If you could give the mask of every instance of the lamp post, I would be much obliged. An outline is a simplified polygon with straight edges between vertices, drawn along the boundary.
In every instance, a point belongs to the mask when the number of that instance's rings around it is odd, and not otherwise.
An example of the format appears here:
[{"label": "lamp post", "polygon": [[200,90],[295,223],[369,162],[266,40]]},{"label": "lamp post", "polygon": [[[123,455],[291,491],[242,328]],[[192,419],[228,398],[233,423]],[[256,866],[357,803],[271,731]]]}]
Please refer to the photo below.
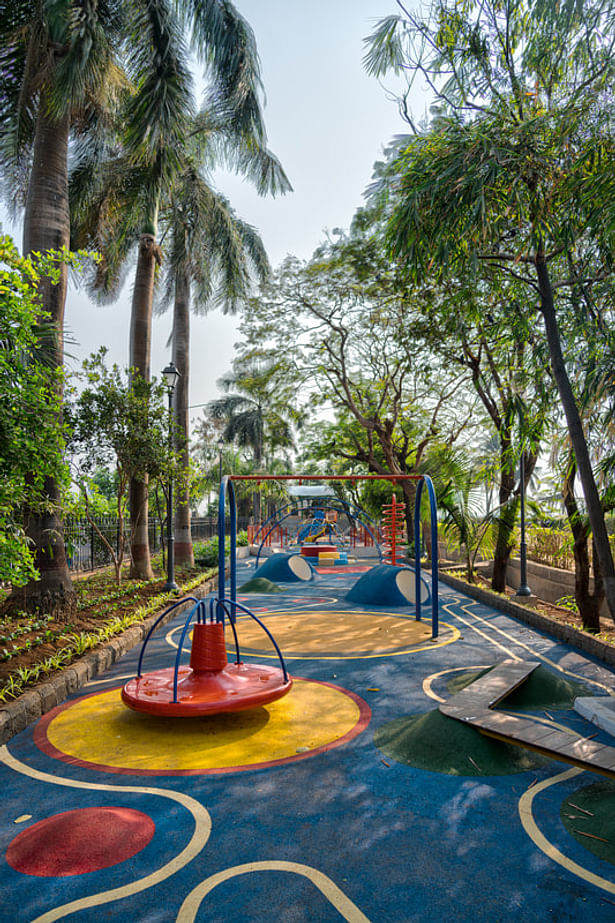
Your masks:
[{"label": "lamp post", "polygon": [[[174,578],[174,543],[173,500],[173,477],[172,472],[170,468],[168,487],[167,510],[167,580],[163,590],[169,592],[179,590]],[[166,382],[168,401],[168,447],[170,456],[172,449],[172,418],[173,394],[180,376],[179,372],[172,361],[162,372]]]}]

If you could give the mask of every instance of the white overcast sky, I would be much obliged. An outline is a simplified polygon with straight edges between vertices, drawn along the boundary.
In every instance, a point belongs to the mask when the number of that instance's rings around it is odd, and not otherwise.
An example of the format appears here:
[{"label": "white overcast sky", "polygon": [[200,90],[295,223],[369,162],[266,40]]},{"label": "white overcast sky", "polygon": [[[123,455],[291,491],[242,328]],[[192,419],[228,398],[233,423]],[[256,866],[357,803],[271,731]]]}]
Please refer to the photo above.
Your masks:
[{"label": "white overcast sky", "polygon": [[[362,64],[364,37],[371,32],[377,20],[399,10],[393,0],[234,0],[236,8],[250,23],[256,35],[266,95],[265,115],[270,149],[280,158],[295,191],[278,199],[260,199],[248,185],[236,177],[219,177],[219,187],[230,199],[238,214],[261,231],[272,265],[278,264],[288,252],[307,259],[321,240],[325,229],[348,226],[371,176],[372,167],[391,137],[405,130],[395,103],[387,95],[387,88],[366,74]],[[79,367],[81,359],[103,344],[108,347],[111,359],[123,367],[127,364],[132,280],[130,275],[118,301],[112,305],[95,305],[74,287],[69,293],[66,314],[67,333],[76,342],[67,346],[74,359],[67,364]],[[196,406],[220,395],[215,381],[230,368],[236,336],[236,321],[216,311],[203,318],[193,317],[191,359],[191,402],[194,417],[201,414]],[[170,314],[154,321],[151,373],[156,376],[169,361]],[[417,99],[418,106],[426,107],[423,100]]]}]

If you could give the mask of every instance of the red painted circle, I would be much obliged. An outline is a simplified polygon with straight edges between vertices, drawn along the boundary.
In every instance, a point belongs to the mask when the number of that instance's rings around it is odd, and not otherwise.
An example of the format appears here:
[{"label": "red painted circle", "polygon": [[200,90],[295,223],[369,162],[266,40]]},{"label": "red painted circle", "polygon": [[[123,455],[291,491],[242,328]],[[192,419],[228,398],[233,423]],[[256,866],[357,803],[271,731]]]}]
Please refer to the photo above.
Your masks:
[{"label": "red painted circle", "polygon": [[21,873],[41,877],[60,877],[82,874],[106,868],[128,859],[144,848],[154,836],[155,825],[151,818],[139,811],[122,807],[92,807],[60,813],[45,819],[22,831],[9,845],[6,852],[6,860],[12,868]]}]

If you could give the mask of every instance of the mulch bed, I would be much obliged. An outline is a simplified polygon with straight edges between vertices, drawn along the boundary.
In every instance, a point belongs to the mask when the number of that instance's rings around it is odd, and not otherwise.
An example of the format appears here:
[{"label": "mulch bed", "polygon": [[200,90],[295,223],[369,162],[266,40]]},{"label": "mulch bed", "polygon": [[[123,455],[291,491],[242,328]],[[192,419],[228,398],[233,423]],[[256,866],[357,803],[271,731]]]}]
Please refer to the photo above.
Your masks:
[{"label": "mulch bed", "polygon": [[[22,668],[30,668],[76,643],[74,638],[82,633],[95,632],[113,620],[133,613],[164,592],[166,575],[154,566],[155,580],[147,582],[125,579],[118,588],[112,573],[107,570],[74,578],[74,584],[79,600],[76,612],[65,621],[43,615],[29,617],[22,615],[0,617],[0,688]],[[176,578],[179,583],[189,580],[202,572],[202,568],[181,569]],[[41,681],[48,680],[46,675]],[[102,639],[101,644],[108,643]]]},{"label": "mulch bed", "polygon": [[[582,620],[578,613],[571,610],[551,603],[536,599],[531,602],[531,609],[561,624],[567,625],[579,631],[583,631]],[[604,642],[615,646],[615,625],[609,617],[600,616],[600,632],[595,636]],[[490,589],[490,579],[479,574],[478,585],[486,589]],[[515,602],[520,601],[514,598],[516,590],[510,587],[506,587],[506,595]]]}]

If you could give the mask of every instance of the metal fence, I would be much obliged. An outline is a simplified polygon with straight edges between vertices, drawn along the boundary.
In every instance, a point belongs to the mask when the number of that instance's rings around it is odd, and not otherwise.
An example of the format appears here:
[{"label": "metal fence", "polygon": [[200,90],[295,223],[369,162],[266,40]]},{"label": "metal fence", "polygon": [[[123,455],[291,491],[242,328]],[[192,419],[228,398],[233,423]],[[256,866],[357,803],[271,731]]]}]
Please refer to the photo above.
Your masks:
[{"label": "metal fence", "polygon": [[[69,517],[64,522],[64,538],[69,568],[73,572],[89,571],[112,564],[112,556],[96,529],[88,520]],[[213,538],[218,532],[218,517],[195,518],[191,522],[192,541],[201,541]],[[155,552],[166,546],[166,520],[155,517],[149,517],[149,537],[150,551]],[[117,517],[105,516],[95,518],[95,523],[117,554],[119,547],[119,533]],[[128,518],[125,522],[126,544],[126,554],[129,555],[130,543],[130,523]],[[248,521],[239,517],[237,525],[238,530],[245,529]],[[229,522],[226,526],[227,535],[229,530]]]}]

